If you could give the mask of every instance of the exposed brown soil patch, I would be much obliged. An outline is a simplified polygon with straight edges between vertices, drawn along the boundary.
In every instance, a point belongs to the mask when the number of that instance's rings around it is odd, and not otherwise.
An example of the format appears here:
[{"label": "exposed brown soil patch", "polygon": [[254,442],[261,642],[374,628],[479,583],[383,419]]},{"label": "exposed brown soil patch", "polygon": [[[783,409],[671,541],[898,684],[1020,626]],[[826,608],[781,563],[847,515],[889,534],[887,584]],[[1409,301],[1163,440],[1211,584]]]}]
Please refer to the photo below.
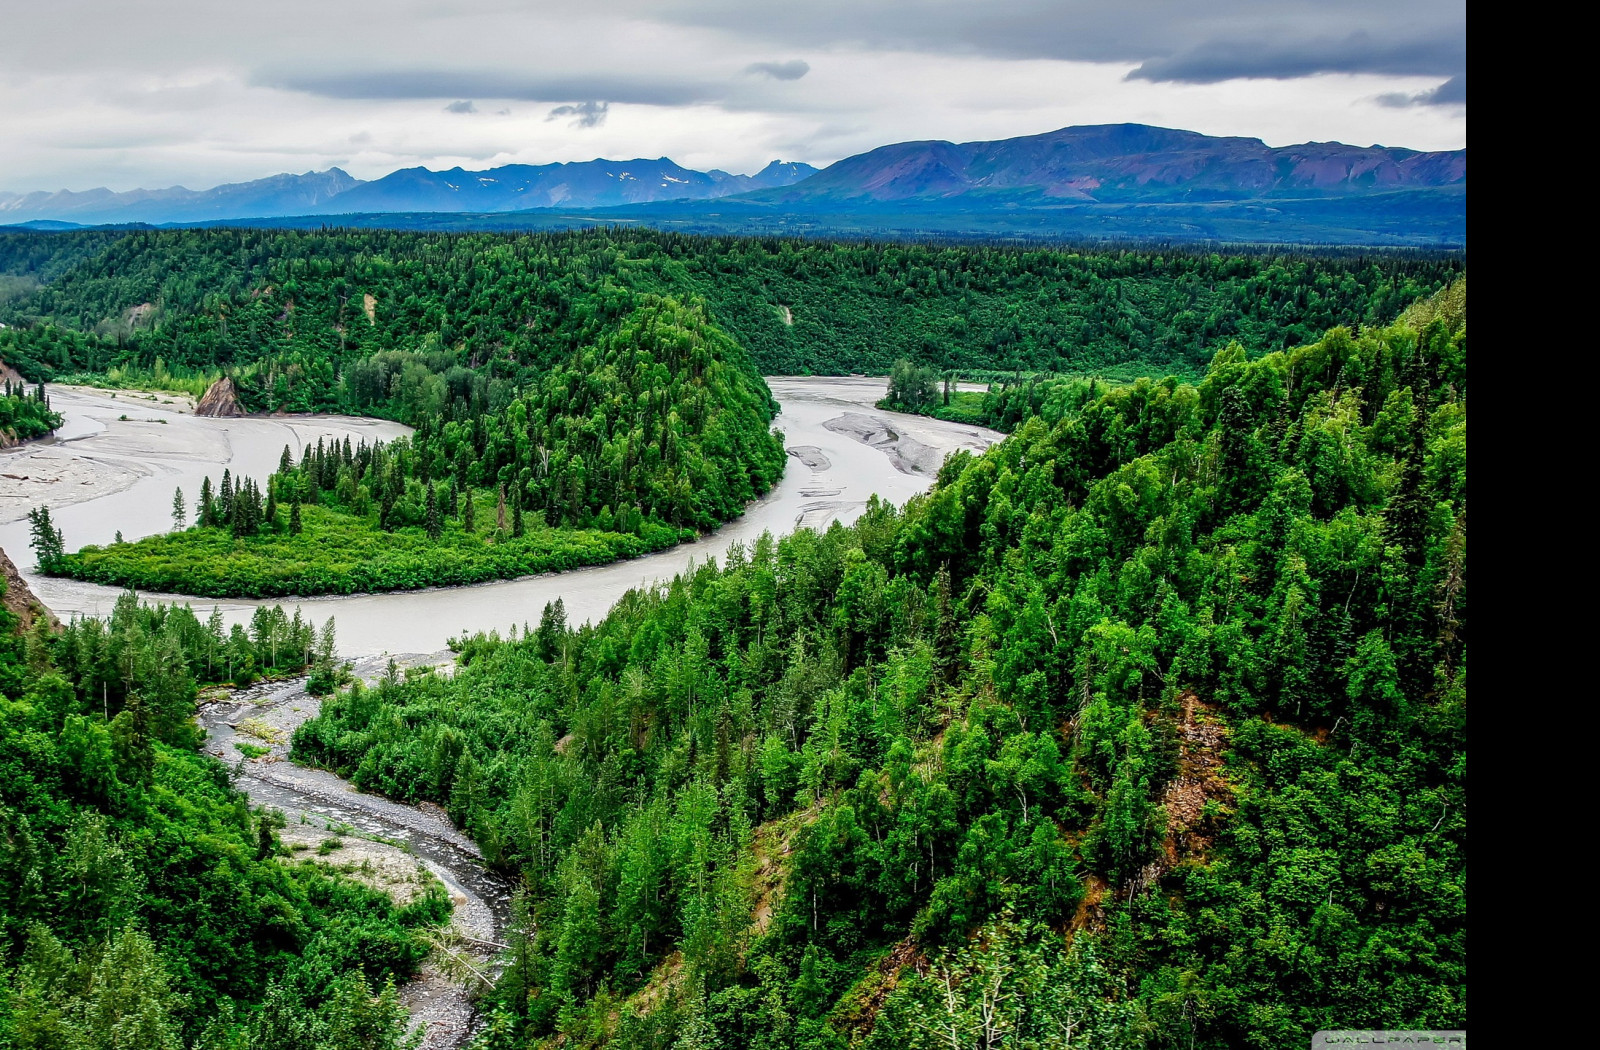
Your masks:
[{"label": "exposed brown soil patch", "polygon": [[1104,931],[1106,924],[1105,913],[1102,904],[1109,884],[1098,874],[1090,874],[1085,881],[1085,893],[1068,925],[1068,933],[1087,932],[1093,934]]},{"label": "exposed brown soil patch", "polygon": [[757,862],[751,889],[753,902],[751,931],[758,935],[768,929],[783,888],[785,875],[783,857],[791,848],[787,838],[781,835],[773,824],[758,827],[752,837],[752,853]]},{"label": "exposed brown soil patch", "polygon": [[58,630],[62,626],[54,614],[37,599],[6,552],[0,548],[0,578],[4,579],[5,590],[2,601],[5,608],[19,619],[21,631],[30,630],[37,619],[42,618],[51,630]]},{"label": "exposed brown soil patch", "polygon": [[684,960],[681,952],[674,951],[658,964],[644,986],[627,999],[627,1004],[643,1015],[650,1014],[676,995],[683,982],[684,972]]},{"label": "exposed brown soil patch", "polygon": [[895,945],[857,984],[843,999],[830,1018],[831,1025],[845,1036],[849,1045],[857,1045],[874,1031],[877,1017],[908,971],[925,975],[929,961],[911,936],[907,936]]},{"label": "exposed brown soil patch", "polygon": [[821,803],[814,803],[809,809],[778,821],[768,822],[757,827],[752,834],[752,853],[757,861],[750,888],[753,903],[751,933],[758,935],[768,927],[782,896],[788,871],[787,857],[793,852],[795,835],[804,827],[814,822],[821,813]]},{"label": "exposed brown soil patch", "polygon": [[1190,691],[1179,698],[1182,714],[1177,728],[1179,746],[1178,773],[1167,785],[1160,800],[1166,816],[1166,830],[1161,853],[1130,880],[1127,891],[1130,898],[1152,887],[1169,870],[1185,862],[1205,863],[1217,829],[1217,820],[1205,814],[1207,802],[1214,802],[1230,813],[1235,789],[1225,776],[1223,755],[1230,733],[1214,707],[1206,704]]},{"label": "exposed brown soil patch", "polygon": [[1206,803],[1213,800],[1223,806],[1230,806],[1233,800],[1233,786],[1225,779],[1223,754],[1229,738],[1228,729],[1216,711],[1191,692],[1181,698],[1183,716],[1179,726],[1179,774],[1168,786],[1163,798],[1168,827],[1166,850],[1174,862],[1181,856],[1203,856],[1213,837],[1202,814]]}]

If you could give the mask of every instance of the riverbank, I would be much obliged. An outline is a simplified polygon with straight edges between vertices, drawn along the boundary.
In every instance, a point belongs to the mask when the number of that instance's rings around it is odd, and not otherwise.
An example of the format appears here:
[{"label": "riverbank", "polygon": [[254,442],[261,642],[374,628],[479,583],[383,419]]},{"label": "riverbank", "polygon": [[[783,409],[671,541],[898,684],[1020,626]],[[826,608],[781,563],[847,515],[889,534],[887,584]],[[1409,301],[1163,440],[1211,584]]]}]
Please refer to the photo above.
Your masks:
[{"label": "riverbank", "polygon": [[280,508],[278,531],[238,538],[222,527],[199,527],[106,547],[90,547],[64,556],[57,571],[59,576],[102,585],[201,597],[257,599],[369,593],[461,586],[566,571],[641,557],[693,538],[695,534],[653,521],[644,522],[637,532],[533,526],[520,535],[493,530],[494,494],[481,490],[474,493],[483,527],[469,532],[455,520],[445,523],[435,539],[419,526],[383,530],[370,518],[318,506],[301,508],[302,532],[293,534],[282,526],[287,513]]},{"label": "riverbank", "polygon": [[[197,718],[207,734],[204,750],[237,771],[236,785],[253,803],[280,811],[286,820],[278,838],[292,853],[287,863],[313,862],[340,871],[406,904],[434,881],[442,885],[453,905],[452,923],[442,937],[460,961],[452,967],[430,959],[418,976],[399,990],[414,1027],[427,1024],[423,1050],[455,1050],[473,1033],[476,1017],[471,986],[494,976],[494,944],[501,941],[510,917],[511,887],[503,878],[485,867],[480,849],[435,806],[409,806],[362,792],[327,771],[300,766],[287,758],[294,730],[319,712],[321,700],[304,692],[306,678],[300,677],[222,693],[201,706]],[[448,653],[398,658],[398,667],[439,666]],[[358,661],[356,673],[373,681],[386,670],[387,661]]]},{"label": "riverbank", "polygon": [[[799,527],[826,528],[832,521],[853,522],[873,494],[899,505],[932,485],[936,471],[902,471],[888,454],[904,439],[913,439],[943,455],[960,447],[978,451],[1002,437],[991,430],[876,409],[885,381],[866,377],[771,377],[767,381],[782,410],[776,422],[792,455],[784,476],[766,496],[748,505],[743,517],[692,542],[632,560],[565,572],[461,587],[311,598],[298,603],[319,621],[337,616],[341,652],[350,657],[396,652],[438,652],[451,637],[536,622],[545,604],[561,597],[573,623],[600,618],[627,590],[670,578],[709,558],[721,558],[734,543],[752,544],[765,531],[781,536]],[[389,422],[332,417],[208,419],[170,412],[170,425],[195,435],[189,457],[142,458],[122,452],[127,426],[116,419],[127,403],[94,394],[56,398],[70,425],[81,424],[104,428],[92,436],[54,446],[62,455],[111,468],[142,471],[132,484],[108,494],[53,506],[52,513],[71,547],[109,542],[120,529],[128,539],[170,530],[171,492],[176,483],[194,492],[203,476],[220,477],[222,467],[260,479],[272,472],[286,441],[296,452],[319,434],[385,439],[405,429]],[[0,509],[0,545],[9,551],[40,600],[62,617],[109,613],[120,590],[73,580],[42,578],[33,572],[25,516],[27,503],[18,501],[14,512]],[[204,615],[217,607],[227,624],[247,624],[257,605],[282,601],[204,600],[162,593],[144,593],[146,600],[191,603]],[[889,440],[874,446],[825,425],[849,412],[874,420]],[[0,508],[13,485],[0,477]]]}]

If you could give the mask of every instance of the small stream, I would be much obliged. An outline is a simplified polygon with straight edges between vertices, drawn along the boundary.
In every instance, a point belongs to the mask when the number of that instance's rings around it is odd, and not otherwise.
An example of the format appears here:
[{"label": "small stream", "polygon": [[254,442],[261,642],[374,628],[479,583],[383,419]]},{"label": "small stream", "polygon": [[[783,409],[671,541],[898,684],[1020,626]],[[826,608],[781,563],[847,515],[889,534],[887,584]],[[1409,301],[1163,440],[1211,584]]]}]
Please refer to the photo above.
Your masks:
[{"label": "small stream", "polygon": [[[207,733],[204,749],[237,771],[236,785],[254,804],[282,811],[288,825],[282,837],[299,836],[308,826],[402,848],[442,882],[455,904],[453,924],[461,935],[491,944],[501,942],[511,917],[512,885],[505,877],[487,868],[478,846],[452,824],[441,807],[425,803],[415,807],[363,792],[329,771],[302,766],[287,759],[294,729],[319,713],[321,700],[307,693],[304,676],[235,691],[200,708],[197,720]],[[427,1050],[450,1050],[463,1044],[477,1028],[477,1014],[465,987],[428,967],[401,991],[415,1023],[428,1022]],[[495,969],[492,949],[467,943],[475,966],[492,975]],[[268,748],[267,754],[248,759],[234,744]],[[360,661],[356,672],[370,678],[374,669]]]}]

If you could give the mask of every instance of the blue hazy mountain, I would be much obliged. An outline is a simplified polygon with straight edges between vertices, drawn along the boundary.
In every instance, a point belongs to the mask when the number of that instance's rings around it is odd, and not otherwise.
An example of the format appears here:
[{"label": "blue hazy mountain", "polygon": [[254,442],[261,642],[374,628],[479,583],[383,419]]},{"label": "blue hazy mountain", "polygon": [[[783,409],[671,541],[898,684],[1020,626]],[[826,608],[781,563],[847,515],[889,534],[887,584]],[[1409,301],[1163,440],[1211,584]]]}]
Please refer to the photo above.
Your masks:
[{"label": "blue hazy mountain", "polygon": [[753,175],[687,169],[666,158],[502,166],[480,171],[407,168],[366,183],[335,169],[192,191],[184,189],[0,194],[0,225],[32,222],[189,224],[316,225],[335,215],[345,224],[413,229],[545,229],[623,221],[692,232],[857,236],[894,235],[1205,240],[1424,245],[1465,244],[1466,152],[1320,142],[1274,147],[1248,137],[1222,137],[1136,124],[1068,127],[1039,135],[976,142],[919,141],[890,144],[846,158],[820,171],[805,163],[774,161]]},{"label": "blue hazy mountain", "polygon": [[276,175],[249,182],[223,185],[204,190],[191,190],[181,186],[115,192],[102,188],[79,192],[70,191],[0,194],[0,222],[15,223],[38,219],[62,220],[79,224],[191,222],[250,216],[287,215],[313,213],[329,201],[363,184],[337,167],[326,171]]},{"label": "blue hazy mountain", "polygon": [[1466,150],[1427,152],[1375,145],[1363,147],[1323,141],[1273,148],[1256,138],[1208,136],[1193,132],[1133,124],[1070,127],[1039,135],[978,142],[917,141],[888,145],[841,160],[810,179],[763,195],[760,199],[776,203],[942,201],[963,198],[1045,203],[1143,201],[1157,202],[1322,197],[1460,186],[1466,182]]},{"label": "blue hazy mountain", "polygon": [[665,200],[713,198],[753,190],[783,187],[817,172],[810,164],[775,161],[753,176],[685,169],[667,158],[620,161],[601,160],[543,165],[510,165],[484,170],[406,168],[369,182],[359,181],[338,168],[298,175],[282,174],[259,180],[196,191],[180,187],[120,192],[100,190],[0,194],[0,223],[14,224],[35,220],[58,220],[81,224],[202,222],[228,219],[364,212],[493,212],[558,207],[609,207]]}]

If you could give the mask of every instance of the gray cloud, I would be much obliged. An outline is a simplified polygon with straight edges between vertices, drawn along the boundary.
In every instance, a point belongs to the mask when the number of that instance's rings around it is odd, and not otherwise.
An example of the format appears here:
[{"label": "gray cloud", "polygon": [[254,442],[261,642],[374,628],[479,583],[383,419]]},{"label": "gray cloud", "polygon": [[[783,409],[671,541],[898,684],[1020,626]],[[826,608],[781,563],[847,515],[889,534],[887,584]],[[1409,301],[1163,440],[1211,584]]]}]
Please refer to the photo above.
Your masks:
[{"label": "gray cloud", "polygon": [[1137,79],[1207,83],[1240,77],[1289,78],[1329,72],[1452,76],[1465,70],[1465,5],[1459,0],[1339,0],[1212,0],[1200,5],[1166,0],[1003,0],[979,6],[967,0],[924,0],[911,4],[862,3],[858,0],[809,0],[805,4],[754,5],[745,0],[630,0],[641,15],[796,45],[982,54],[990,57],[1140,63]]},{"label": "gray cloud", "polygon": [[803,60],[795,59],[784,61],[767,61],[751,63],[744,71],[749,74],[763,74],[778,80],[787,81],[797,80],[805,76],[810,70],[809,64]]},{"label": "gray cloud", "polygon": [[619,103],[670,106],[687,105],[717,100],[723,92],[718,86],[690,78],[647,78],[603,74],[561,77],[531,78],[499,73],[462,70],[380,70],[334,74],[268,73],[255,77],[256,83],[329,98],[359,100],[385,100],[476,97],[481,98],[547,101],[575,98],[604,99]]},{"label": "gray cloud", "polygon": [[[214,0],[165,0],[159,5],[117,5],[108,0],[51,0],[50,4],[10,4],[7,33],[31,45],[8,54],[0,84],[1,181],[10,187],[227,183],[337,162],[368,178],[404,166],[590,159],[591,155],[668,155],[693,167],[754,171],[774,155],[822,163],[883,144],[910,139],[988,140],[1073,124],[1133,120],[1218,134],[1258,136],[1277,145],[1316,139],[1395,142],[1426,149],[1459,148],[1465,136],[1464,0],[1116,0],[892,0],[806,0],[801,4],[753,4],[748,0],[616,0],[577,7],[561,0],[290,0],[241,7],[224,22],[213,18]],[[1279,77],[1269,92],[1236,77]],[[448,107],[469,100],[478,113],[469,121]],[[828,57],[800,76],[799,55]]]},{"label": "gray cloud", "polygon": [[477,112],[475,105],[472,100],[459,100],[450,103],[443,108],[445,112],[460,114],[469,114]]},{"label": "gray cloud", "polygon": [[1451,78],[1433,89],[1416,94],[1388,93],[1378,96],[1377,101],[1382,105],[1394,108],[1405,108],[1413,106],[1464,106],[1466,102],[1466,75],[1462,74]]},{"label": "gray cloud", "polygon": [[1380,39],[1363,30],[1338,39],[1306,39],[1282,41],[1253,40],[1246,38],[1208,41],[1169,56],[1149,59],[1129,74],[1129,79],[1210,83],[1239,78],[1289,79],[1323,73],[1374,73],[1398,75],[1451,74],[1465,66],[1464,41],[1451,33],[1408,39]]},{"label": "gray cloud", "polygon": [[604,124],[609,111],[609,102],[586,101],[575,105],[569,104],[553,108],[545,118],[547,122],[570,116],[574,118],[571,122],[571,127],[590,128]]}]

